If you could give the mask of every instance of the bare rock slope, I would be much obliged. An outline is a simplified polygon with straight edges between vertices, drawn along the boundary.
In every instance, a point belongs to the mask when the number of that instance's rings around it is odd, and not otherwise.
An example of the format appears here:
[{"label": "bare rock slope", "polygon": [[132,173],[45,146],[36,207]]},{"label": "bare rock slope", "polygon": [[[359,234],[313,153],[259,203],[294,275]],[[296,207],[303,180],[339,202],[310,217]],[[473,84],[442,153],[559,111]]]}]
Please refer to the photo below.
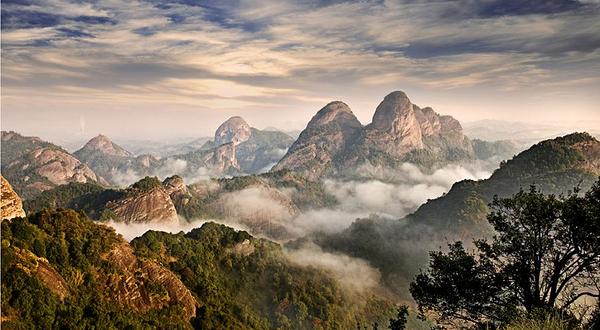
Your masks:
[{"label": "bare rock slope", "polygon": [[1,220],[9,220],[16,217],[25,217],[25,213],[23,209],[22,202],[18,195],[15,193],[10,184],[4,177],[0,175],[1,183]]}]

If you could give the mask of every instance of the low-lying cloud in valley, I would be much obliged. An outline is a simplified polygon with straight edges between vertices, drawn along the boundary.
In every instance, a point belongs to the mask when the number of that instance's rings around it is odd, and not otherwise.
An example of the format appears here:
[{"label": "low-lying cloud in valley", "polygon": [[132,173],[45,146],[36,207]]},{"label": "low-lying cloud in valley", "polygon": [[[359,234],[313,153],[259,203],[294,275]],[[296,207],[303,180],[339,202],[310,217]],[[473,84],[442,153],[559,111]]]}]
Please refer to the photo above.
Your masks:
[{"label": "low-lying cloud in valley", "polygon": [[[216,176],[206,167],[200,167],[193,169],[189,167],[187,161],[180,159],[167,158],[163,163],[163,164],[154,170],[148,175],[155,176],[162,180],[174,175],[180,175],[188,185],[202,180],[206,180]],[[146,175],[134,170],[128,167],[126,170],[114,170],[111,174],[112,181],[119,187],[123,188],[127,187],[145,177]]]},{"label": "low-lying cloud in valley", "polygon": [[181,217],[178,222],[169,223],[154,221],[146,223],[130,223],[110,221],[105,222],[104,224],[113,228],[120,234],[122,235],[125,240],[129,242],[135,238],[141,236],[148,231],[152,230],[157,231],[161,231],[171,233],[178,233],[182,231],[187,233],[193,229],[201,227],[205,223],[211,221],[224,224],[237,230],[249,230],[244,226],[234,222],[229,222],[217,221],[209,219],[204,219],[189,221]]},{"label": "low-lying cloud in valley", "polygon": [[466,179],[478,180],[488,178],[492,172],[491,168],[493,163],[497,164],[496,159],[486,161],[482,161],[466,165],[448,165],[429,174],[423,172],[415,165],[408,163],[403,164],[397,169],[377,169],[368,165],[361,166],[356,172],[358,177],[371,178],[378,174],[388,178],[394,178],[394,181],[373,179],[355,180],[348,181],[329,179],[324,182],[327,192],[336,197],[340,204],[332,208],[311,210],[300,214],[288,224],[288,229],[296,235],[301,236],[308,233],[322,231],[328,233],[338,232],[347,228],[358,218],[365,218],[375,215],[385,219],[399,219],[414,211],[429,199],[434,199],[449,191],[455,182]]},{"label": "low-lying cloud in valley", "polygon": [[301,248],[287,251],[288,256],[300,265],[308,265],[318,267],[330,272],[343,284],[348,285],[356,289],[363,290],[367,290],[375,288],[379,284],[380,278],[380,274],[378,270],[369,265],[367,261],[360,259],[350,257],[344,254],[324,252],[320,247],[313,243],[306,243]]}]

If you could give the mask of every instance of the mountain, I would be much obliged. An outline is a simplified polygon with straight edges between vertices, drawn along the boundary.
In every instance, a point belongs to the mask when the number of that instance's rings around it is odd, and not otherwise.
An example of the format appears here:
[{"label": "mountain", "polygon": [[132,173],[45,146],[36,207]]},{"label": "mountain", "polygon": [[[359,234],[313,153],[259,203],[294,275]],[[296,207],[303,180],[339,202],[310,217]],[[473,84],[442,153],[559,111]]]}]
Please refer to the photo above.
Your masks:
[{"label": "mountain", "polygon": [[346,104],[338,101],[329,104],[323,108],[314,116],[284,157],[273,169],[278,170],[285,168],[292,169],[313,180],[325,176],[350,176],[357,167],[367,163],[377,167],[395,167],[404,162],[410,162],[432,169],[451,162],[468,161],[475,158],[470,140],[464,135],[460,123],[450,116],[441,116],[428,107],[422,109],[412,103],[404,92],[397,91],[387,95],[377,108],[370,124],[363,127]]},{"label": "mountain", "polygon": [[1,185],[1,194],[0,198],[1,206],[1,220],[9,220],[13,218],[20,217],[25,217],[25,213],[23,209],[22,202],[18,195],[15,193],[10,184],[4,177],[0,175]]},{"label": "mountain", "polygon": [[355,139],[355,135],[362,129],[362,125],[345,103],[338,101],[330,103],[318,111],[308,124],[305,130],[301,132],[298,138],[288,150],[286,154],[272,170],[291,169],[301,174],[307,178],[313,180],[320,177],[333,166],[334,158],[350,143]]},{"label": "mountain", "polygon": [[2,327],[8,329],[96,328],[101,329],[290,329],[314,329],[316,325],[329,329],[347,329],[353,326],[385,322],[395,313],[395,306],[391,301],[340,283],[329,272],[310,266],[303,266],[289,258],[278,244],[214,223],[208,223],[187,233],[172,234],[150,231],[128,243],[111,228],[91,221],[79,212],[64,209],[53,211],[47,210],[2,223]]},{"label": "mountain", "polygon": [[280,246],[267,240],[255,238],[243,231],[237,231],[222,225],[210,222],[188,233],[172,234],[150,231],[131,242],[137,254],[145,259],[168,265],[194,293],[201,307],[196,319],[191,321],[196,329],[314,329],[316,325],[328,329],[348,329],[362,323],[385,322],[394,311],[394,307],[389,300],[378,298],[367,292],[358,292],[351,287],[343,286],[327,272],[311,266],[301,266],[284,254]]},{"label": "mountain", "polygon": [[82,154],[89,153],[87,154],[96,153],[101,153],[101,154],[119,157],[132,157],[133,155],[116,144],[112,142],[109,138],[105,136],[100,134],[87,142],[77,153]]},{"label": "mountain", "polygon": [[600,174],[600,142],[587,133],[574,133],[556,139],[540,142],[501,165],[489,179],[477,181],[465,180],[455,183],[449,192],[436,199],[430,200],[424,204],[415,212],[400,220],[374,218],[358,220],[342,232],[335,234],[317,234],[312,239],[323,248],[328,251],[345,253],[351,256],[365,259],[382,272],[384,282],[399,296],[408,298],[408,284],[421,268],[426,266],[429,251],[439,249],[455,239],[467,239],[491,235],[491,228],[486,219],[489,210],[488,205],[495,195],[502,197],[510,197],[522,188],[526,188],[535,183],[543,193],[562,194],[577,187],[586,192],[597,181]]},{"label": "mountain", "polygon": [[196,316],[196,299],[177,276],[159,263],[136,256],[134,249],[110,228],[90,221],[82,214],[71,210],[45,211],[24,218],[2,223],[2,328],[10,329],[95,328],[190,328],[188,321]]},{"label": "mountain", "polygon": [[99,135],[90,140],[80,149],[76,151],[73,155],[109,181],[113,185],[117,186],[122,185],[118,177],[134,172],[141,176],[150,174],[160,163],[158,159],[150,155],[141,155],[136,157],[131,153],[110,140],[107,136]]},{"label": "mountain", "polygon": [[146,223],[150,222],[171,223],[178,223],[178,219],[177,212],[169,194],[161,182],[157,179],[153,177],[147,177],[133,184],[127,191],[126,195],[118,200],[110,201],[105,205],[107,211],[106,218],[113,221],[128,223]]},{"label": "mountain", "polygon": [[238,164],[241,172],[247,174],[256,174],[267,171],[281,159],[287,149],[293,143],[293,138],[282,132],[278,131],[259,130],[250,126],[242,117],[235,116],[222,123],[215,133],[214,140],[207,142],[202,148],[202,150],[208,150],[220,147],[231,143],[234,149],[234,156]]},{"label": "mountain", "polygon": [[25,202],[25,209],[30,213],[41,211],[45,208],[53,209],[58,208],[71,208],[83,211],[93,220],[122,222],[127,223],[142,223],[155,222],[171,224],[180,222],[171,195],[175,196],[172,178],[167,179],[164,184],[155,177],[147,177],[124,189],[109,189],[88,183],[84,184],[76,183],[60,186],[44,192],[34,199]]},{"label": "mountain", "polygon": [[16,192],[25,199],[30,198],[53,187],[71,182],[93,182],[108,186],[106,180],[77,159],[61,148],[48,142],[43,141],[36,137],[26,137],[14,132],[8,132],[2,131],[2,175],[11,182]]}]

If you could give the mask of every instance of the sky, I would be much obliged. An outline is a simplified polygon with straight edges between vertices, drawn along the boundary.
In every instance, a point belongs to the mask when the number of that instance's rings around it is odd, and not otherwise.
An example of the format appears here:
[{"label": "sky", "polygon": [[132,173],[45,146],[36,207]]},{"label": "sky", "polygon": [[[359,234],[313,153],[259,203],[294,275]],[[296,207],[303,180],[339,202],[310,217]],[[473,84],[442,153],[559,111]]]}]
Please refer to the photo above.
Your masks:
[{"label": "sky", "polygon": [[578,122],[584,127],[600,123],[600,0],[436,0],[352,1],[320,0],[161,1],[97,0],[11,0],[2,2],[2,114],[1,128],[50,139],[82,139],[101,133],[114,138],[163,139],[211,136],[219,124],[231,116],[241,114],[254,128],[277,127],[288,130],[304,128],[315,112],[334,99],[346,102],[364,125],[370,122],[378,103],[391,91],[404,90],[415,105],[428,106],[465,122],[489,119],[529,122]]}]

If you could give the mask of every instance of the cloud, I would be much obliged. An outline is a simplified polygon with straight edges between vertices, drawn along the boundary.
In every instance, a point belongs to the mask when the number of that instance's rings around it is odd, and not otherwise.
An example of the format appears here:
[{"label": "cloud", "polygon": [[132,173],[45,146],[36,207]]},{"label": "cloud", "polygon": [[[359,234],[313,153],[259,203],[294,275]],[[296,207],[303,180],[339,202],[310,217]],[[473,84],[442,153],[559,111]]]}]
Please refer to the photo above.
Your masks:
[{"label": "cloud", "polygon": [[162,231],[172,233],[177,233],[181,231],[188,232],[195,228],[201,227],[206,222],[211,220],[199,220],[191,222],[186,222],[185,220],[181,220],[176,223],[146,222],[148,223],[133,223],[127,224],[123,222],[114,222],[113,220],[103,223],[113,228],[129,242],[135,238],[141,236],[146,232],[150,230]]},{"label": "cloud", "polygon": [[339,204],[331,208],[310,210],[299,214],[286,224],[289,232],[297,236],[317,232],[334,233],[339,232],[347,228],[358,218],[368,218],[374,216],[384,219],[399,219],[414,211],[427,200],[436,198],[449,191],[451,187],[455,182],[465,179],[472,179],[476,180],[488,178],[499,163],[499,159],[493,158],[488,161],[479,161],[472,164],[458,165],[448,165],[428,174],[423,172],[415,165],[408,163],[402,164],[399,169],[381,169],[365,164],[354,170],[353,178],[359,176],[359,180],[326,180],[324,183],[326,191],[338,200]]},{"label": "cloud", "polygon": [[168,223],[153,221],[142,223],[129,223],[110,221],[104,223],[104,224],[113,228],[120,234],[123,235],[124,239],[129,242],[135,238],[141,236],[149,230],[161,231],[171,233],[188,232],[193,229],[201,227],[205,222],[215,222],[224,224],[237,230],[248,230],[247,227],[241,224],[231,221],[224,222],[224,221],[209,219],[205,219],[189,221],[180,216],[177,222]]},{"label": "cloud", "polygon": [[[476,98],[483,91],[502,101],[568,89],[572,93],[561,102],[580,110],[583,119],[597,108],[592,91],[598,88],[598,82],[593,81],[600,69],[600,24],[597,19],[600,8],[597,3],[554,0],[546,6],[534,6],[535,1],[527,1],[520,7],[512,0],[476,2],[472,1],[245,1],[241,3],[209,3],[107,0],[89,1],[44,0],[31,5],[3,4],[3,109],[7,112],[20,112],[24,118],[36,109],[53,112],[58,119],[66,107],[85,109],[98,108],[97,112],[118,111],[134,123],[133,109],[158,112],[168,109],[179,116],[202,112],[198,117],[226,111],[256,115],[266,126],[277,124],[276,115],[286,108],[292,120],[305,121],[329,99],[343,99],[364,109],[364,116],[372,115],[373,101],[392,89],[435,93],[461,89],[461,101],[484,113],[489,106],[489,97]],[[537,109],[547,114],[547,106],[539,105]],[[76,88],[88,88],[85,94]]]},{"label": "cloud", "polygon": [[299,248],[285,251],[291,259],[300,265],[317,267],[328,271],[343,284],[362,291],[375,289],[379,284],[380,276],[379,271],[371,266],[364,260],[350,257],[344,254],[324,252],[320,247],[313,243],[307,243]]}]

